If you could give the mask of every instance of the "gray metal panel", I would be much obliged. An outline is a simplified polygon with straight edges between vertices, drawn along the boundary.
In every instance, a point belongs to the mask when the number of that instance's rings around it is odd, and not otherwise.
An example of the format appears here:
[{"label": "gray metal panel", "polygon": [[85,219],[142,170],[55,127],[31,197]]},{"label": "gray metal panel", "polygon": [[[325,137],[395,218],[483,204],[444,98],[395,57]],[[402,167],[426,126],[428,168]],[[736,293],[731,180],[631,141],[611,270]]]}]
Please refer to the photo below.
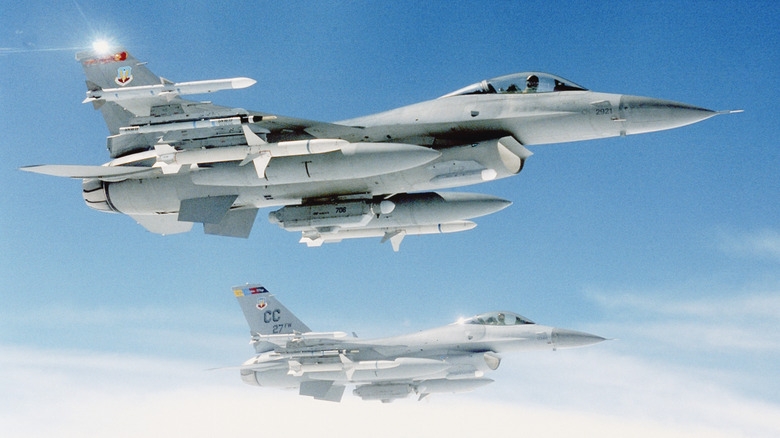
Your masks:
[{"label": "gray metal panel", "polygon": [[219,224],[221,220],[225,217],[233,202],[237,199],[238,195],[226,195],[222,196],[215,196],[182,200],[178,217],[178,221],[199,222],[206,224]]},{"label": "gray metal panel", "polygon": [[340,402],[342,398],[345,386],[341,385],[334,385],[334,381],[307,381],[301,383],[299,393],[300,395],[311,396],[316,399],[329,401]]},{"label": "gray metal panel", "polygon": [[228,211],[219,223],[215,224],[211,223],[204,223],[204,232],[208,234],[233,237],[246,238],[249,236],[257,214],[258,208],[252,209],[245,209]]},{"label": "gray metal panel", "polygon": [[250,327],[250,333],[263,335],[280,334],[304,333],[311,332],[310,328],[301,321],[260,284],[239,286],[233,289],[241,308]]}]

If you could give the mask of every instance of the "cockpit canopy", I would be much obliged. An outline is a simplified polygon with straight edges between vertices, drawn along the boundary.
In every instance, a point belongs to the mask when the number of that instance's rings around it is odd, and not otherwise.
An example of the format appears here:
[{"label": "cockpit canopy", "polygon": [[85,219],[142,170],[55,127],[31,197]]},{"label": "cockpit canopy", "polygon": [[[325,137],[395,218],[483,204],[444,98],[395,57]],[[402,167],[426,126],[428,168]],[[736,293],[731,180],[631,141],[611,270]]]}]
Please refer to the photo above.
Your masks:
[{"label": "cockpit canopy", "polygon": [[585,91],[585,88],[572,82],[558,76],[547,73],[539,72],[523,72],[485,80],[479,82],[447,94],[441,97],[446,97],[475,94],[523,94],[557,92],[568,91]]},{"label": "cockpit canopy", "polygon": [[534,324],[534,322],[520,315],[510,312],[489,312],[474,316],[462,321],[463,324],[494,325],[517,325]]}]

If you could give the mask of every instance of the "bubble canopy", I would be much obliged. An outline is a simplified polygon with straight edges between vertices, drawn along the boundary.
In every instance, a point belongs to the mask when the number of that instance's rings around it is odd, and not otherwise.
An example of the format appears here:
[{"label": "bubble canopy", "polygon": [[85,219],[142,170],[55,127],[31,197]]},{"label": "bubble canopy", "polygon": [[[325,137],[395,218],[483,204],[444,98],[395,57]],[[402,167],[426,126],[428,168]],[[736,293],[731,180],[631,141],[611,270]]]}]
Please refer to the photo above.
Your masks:
[{"label": "bubble canopy", "polygon": [[535,324],[534,322],[520,315],[510,312],[505,312],[490,312],[477,315],[460,322],[463,324],[492,325],[516,325]]},{"label": "bubble canopy", "polygon": [[522,72],[482,81],[460,89],[441,97],[445,97],[476,94],[523,94],[556,92],[575,91],[584,91],[588,90],[579,85],[561,77],[552,74],[541,72]]}]

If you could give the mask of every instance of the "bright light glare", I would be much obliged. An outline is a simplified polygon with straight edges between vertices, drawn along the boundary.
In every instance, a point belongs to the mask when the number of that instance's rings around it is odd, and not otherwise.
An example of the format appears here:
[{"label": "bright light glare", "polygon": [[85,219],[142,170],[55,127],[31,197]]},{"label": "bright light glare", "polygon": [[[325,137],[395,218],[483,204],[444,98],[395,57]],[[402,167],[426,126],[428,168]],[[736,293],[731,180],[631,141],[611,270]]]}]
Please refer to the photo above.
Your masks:
[{"label": "bright light glare", "polygon": [[102,40],[98,40],[94,42],[93,42],[92,46],[96,53],[99,54],[108,54],[110,50],[110,45],[108,41]]}]

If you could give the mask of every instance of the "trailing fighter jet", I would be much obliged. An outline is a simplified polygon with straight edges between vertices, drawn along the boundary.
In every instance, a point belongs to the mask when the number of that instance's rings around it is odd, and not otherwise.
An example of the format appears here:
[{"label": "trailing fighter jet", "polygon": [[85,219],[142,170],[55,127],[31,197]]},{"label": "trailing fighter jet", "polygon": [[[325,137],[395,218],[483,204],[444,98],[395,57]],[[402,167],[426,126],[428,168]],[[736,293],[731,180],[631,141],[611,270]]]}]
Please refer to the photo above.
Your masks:
[{"label": "trailing fighter jet", "polygon": [[88,91],[85,101],[101,111],[110,132],[106,143],[112,160],[103,165],[40,165],[21,168],[26,171],[83,179],[83,196],[87,205],[97,210],[127,214],[152,233],[171,234],[189,231],[195,223],[202,223],[207,234],[248,237],[260,207],[282,207],[269,214],[269,220],[286,230],[302,232],[300,241],[310,246],[352,238],[379,237],[397,249],[405,235],[457,232],[473,228],[475,223],[467,220],[502,210],[511,202],[488,195],[434,191],[509,177],[520,172],[531,153],[525,146],[628,135],[669,129],[694,123],[722,113],[685,104],[651,98],[594,92],[560,77],[542,72],[525,72],[481,81],[436,99],[377,114],[333,123],[317,122],[187,100],[180,96],[248,87],[256,82],[246,77],[176,83],[157,76],[122,47],[108,51],[90,50],[75,55],[85,71]]},{"label": "trailing fighter jet", "polygon": [[346,385],[355,386],[353,394],[365,400],[379,400],[387,402],[415,393],[421,399],[433,393],[466,392],[491,383],[492,379],[484,377],[485,372],[497,369],[502,359],[499,352],[524,351],[579,347],[601,342],[604,338],[586,333],[539,325],[519,315],[509,312],[493,312],[481,314],[446,326],[422,331],[413,334],[369,340],[360,339],[342,332],[313,332],[262,286],[257,284],[234,287],[233,291],[247,320],[256,354],[239,368],[244,383],[258,386],[298,389],[299,394],[322,400],[341,401]]}]

